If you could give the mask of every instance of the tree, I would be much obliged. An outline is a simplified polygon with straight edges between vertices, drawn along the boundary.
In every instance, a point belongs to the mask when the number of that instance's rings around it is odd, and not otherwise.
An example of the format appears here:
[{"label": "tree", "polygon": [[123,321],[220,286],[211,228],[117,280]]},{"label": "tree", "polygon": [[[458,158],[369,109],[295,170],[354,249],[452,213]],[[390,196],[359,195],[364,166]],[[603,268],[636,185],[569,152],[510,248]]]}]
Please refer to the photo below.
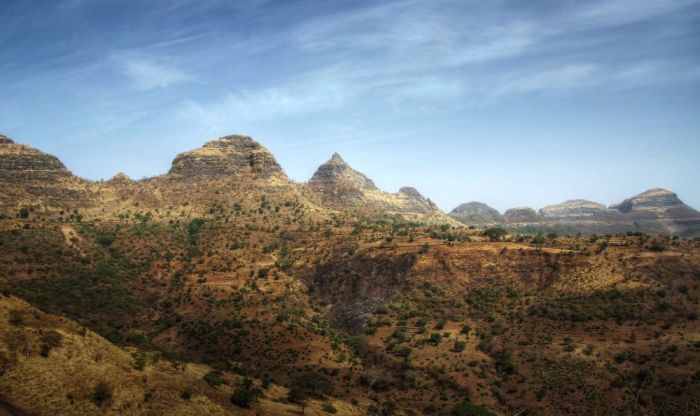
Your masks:
[{"label": "tree", "polygon": [[305,414],[305,408],[309,398],[314,398],[323,399],[325,396],[333,393],[333,386],[331,382],[318,374],[309,372],[310,373],[305,373],[293,380],[288,393],[288,400],[292,402],[297,403],[302,407],[302,414]]},{"label": "tree", "polygon": [[506,234],[507,236],[507,231],[504,229],[500,227],[493,227],[485,230],[484,229],[483,235],[489,238],[490,241],[500,241]]}]

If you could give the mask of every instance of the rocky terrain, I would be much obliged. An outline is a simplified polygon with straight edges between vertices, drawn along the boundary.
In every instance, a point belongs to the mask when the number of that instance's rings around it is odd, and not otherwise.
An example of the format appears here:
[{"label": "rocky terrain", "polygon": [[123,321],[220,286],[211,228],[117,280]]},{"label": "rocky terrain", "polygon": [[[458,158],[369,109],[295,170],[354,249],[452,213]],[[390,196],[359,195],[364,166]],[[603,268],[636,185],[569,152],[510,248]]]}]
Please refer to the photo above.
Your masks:
[{"label": "rocky terrain", "polygon": [[[463,204],[457,211],[467,224],[474,218],[489,218],[509,230],[492,230],[490,219],[482,227],[468,227],[440,211],[411,187],[394,194],[379,190],[371,180],[351,168],[337,155],[323,165],[307,184],[292,183],[268,151],[247,136],[228,136],[177,156],[168,174],[134,181],[122,173],[106,181],[88,181],[74,176],[53,156],[2,139],[0,165],[3,169],[0,189],[0,414],[561,415],[700,415],[700,239],[612,231],[606,214],[648,224],[691,228],[694,211],[684,205],[673,194],[655,189],[609,209],[583,200],[547,208],[510,210],[502,217],[481,203]],[[591,224],[606,229],[600,235],[538,234],[545,224]]]},{"label": "rocky terrain", "polygon": [[446,220],[439,208],[431,201],[419,193],[416,189],[408,187],[401,188],[398,193],[387,193],[377,188],[374,182],[361,173],[350,167],[339,154],[335,153],[332,158],[318,168],[308,183],[308,187],[320,196],[322,203],[331,207],[354,211],[365,214],[375,214],[380,212],[395,213],[414,217],[418,216],[437,217],[444,221]]},{"label": "rocky terrain", "polygon": [[537,212],[530,208],[516,208],[507,210],[503,216],[496,210],[484,204],[475,202],[460,205],[448,215],[468,225],[476,225],[503,226],[514,231],[549,231],[569,233],[600,234],[627,232],[684,236],[700,236],[700,213],[682,202],[675,193],[662,189],[652,189],[608,207],[602,204],[580,199],[566,201],[560,204],[543,207]]}]

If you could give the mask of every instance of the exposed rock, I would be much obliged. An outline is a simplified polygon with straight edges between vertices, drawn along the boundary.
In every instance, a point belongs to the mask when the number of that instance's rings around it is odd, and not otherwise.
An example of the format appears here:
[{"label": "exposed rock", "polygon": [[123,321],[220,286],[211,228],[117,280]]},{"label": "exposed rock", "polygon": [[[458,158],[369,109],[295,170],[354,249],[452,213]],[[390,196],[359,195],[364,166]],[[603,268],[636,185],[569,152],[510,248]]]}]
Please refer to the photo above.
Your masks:
[{"label": "exposed rock", "polygon": [[377,188],[373,181],[363,174],[355,170],[346,163],[339,154],[335,153],[332,158],[319,167],[308,183],[310,189],[320,194],[322,203],[334,208],[360,211],[364,213],[382,211],[393,213],[427,215],[433,215],[450,221],[433,202],[423,196],[415,188],[407,187],[401,188],[398,193],[387,193]]},{"label": "exposed rock", "polygon": [[608,210],[605,205],[581,199],[569,200],[559,204],[547,206],[539,210],[540,216],[547,220],[589,220],[595,218],[599,218],[605,215]]},{"label": "exposed rock", "polygon": [[510,208],[505,212],[504,216],[508,222],[520,222],[537,221],[541,218],[537,214],[534,209],[527,207]]},{"label": "exposed rock", "polygon": [[464,203],[452,210],[449,215],[463,223],[470,225],[483,225],[500,223],[504,221],[504,218],[499,211],[482,202],[472,201],[473,202]]},{"label": "exposed rock", "polygon": [[334,153],[331,159],[320,166],[309,181],[308,184],[314,190],[330,195],[334,198],[351,202],[355,199],[361,197],[363,191],[374,191],[378,190],[374,182],[361,173],[351,168],[342,158],[338,153]]},{"label": "exposed rock", "polygon": [[3,136],[4,140],[0,140],[0,179],[10,182],[20,182],[26,180],[42,180],[53,181],[61,178],[70,177],[72,174],[60,161],[57,157],[40,151],[29,146],[17,144]]},{"label": "exposed rock", "polygon": [[15,142],[9,138],[8,137],[4,135],[0,135],[0,144],[12,144]]},{"label": "exposed rock", "polygon": [[191,178],[223,176],[247,176],[265,179],[276,177],[286,177],[280,166],[270,152],[250,137],[241,135],[233,135],[207,142],[201,147],[177,155],[173,162],[169,173]]},{"label": "exposed rock", "polygon": [[655,188],[646,191],[631,198],[627,199],[620,203],[611,206],[610,208],[616,209],[624,213],[635,211],[661,211],[682,206],[685,204],[678,198],[676,194],[667,190],[659,188]]}]

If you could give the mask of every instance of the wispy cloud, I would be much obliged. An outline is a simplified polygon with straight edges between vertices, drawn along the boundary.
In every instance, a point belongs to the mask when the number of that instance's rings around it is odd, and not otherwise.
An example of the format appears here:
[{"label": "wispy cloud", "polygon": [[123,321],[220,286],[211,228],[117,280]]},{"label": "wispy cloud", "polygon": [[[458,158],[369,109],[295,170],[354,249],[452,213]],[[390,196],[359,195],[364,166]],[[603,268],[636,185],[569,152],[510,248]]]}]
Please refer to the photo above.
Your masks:
[{"label": "wispy cloud", "polygon": [[549,91],[569,91],[575,89],[596,85],[603,81],[597,73],[599,69],[596,65],[590,64],[572,64],[563,66],[559,68],[542,71],[516,77],[505,82],[497,91],[497,95],[503,95],[513,93],[523,93]]},{"label": "wispy cloud", "polygon": [[190,99],[185,100],[178,105],[175,111],[176,115],[182,119],[200,124],[214,130],[229,125],[242,124],[330,110],[343,104],[347,98],[347,92],[340,84],[316,82],[255,90],[247,90],[233,93],[229,92],[221,99],[209,101],[203,103]]},{"label": "wispy cloud", "polygon": [[140,90],[147,90],[166,87],[192,79],[188,74],[183,71],[159,62],[155,59],[142,56],[130,56],[123,54],[116,54],[111,58],[120,63],[123,74],[130,80],[134,87]]}]

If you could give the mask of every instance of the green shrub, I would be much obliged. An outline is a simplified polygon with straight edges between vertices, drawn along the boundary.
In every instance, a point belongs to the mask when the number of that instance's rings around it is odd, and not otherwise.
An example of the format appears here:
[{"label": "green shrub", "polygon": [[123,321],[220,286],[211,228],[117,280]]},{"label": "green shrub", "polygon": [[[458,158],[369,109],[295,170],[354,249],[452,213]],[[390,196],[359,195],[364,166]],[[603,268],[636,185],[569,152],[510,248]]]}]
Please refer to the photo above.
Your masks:
[{"label": "green shrub", "polygon": [[466,346],[466,342],[464,341],[455,341],[454,345],[452,350],[455,352],[462,352],[465,350]]},{"label": "green shrub", "polygon": [[203,376],[203,380],[207,382],[211,387],[217,387],[223,384],[223,380],[221,378],[221,373],[218,371],[210,371]]}]

